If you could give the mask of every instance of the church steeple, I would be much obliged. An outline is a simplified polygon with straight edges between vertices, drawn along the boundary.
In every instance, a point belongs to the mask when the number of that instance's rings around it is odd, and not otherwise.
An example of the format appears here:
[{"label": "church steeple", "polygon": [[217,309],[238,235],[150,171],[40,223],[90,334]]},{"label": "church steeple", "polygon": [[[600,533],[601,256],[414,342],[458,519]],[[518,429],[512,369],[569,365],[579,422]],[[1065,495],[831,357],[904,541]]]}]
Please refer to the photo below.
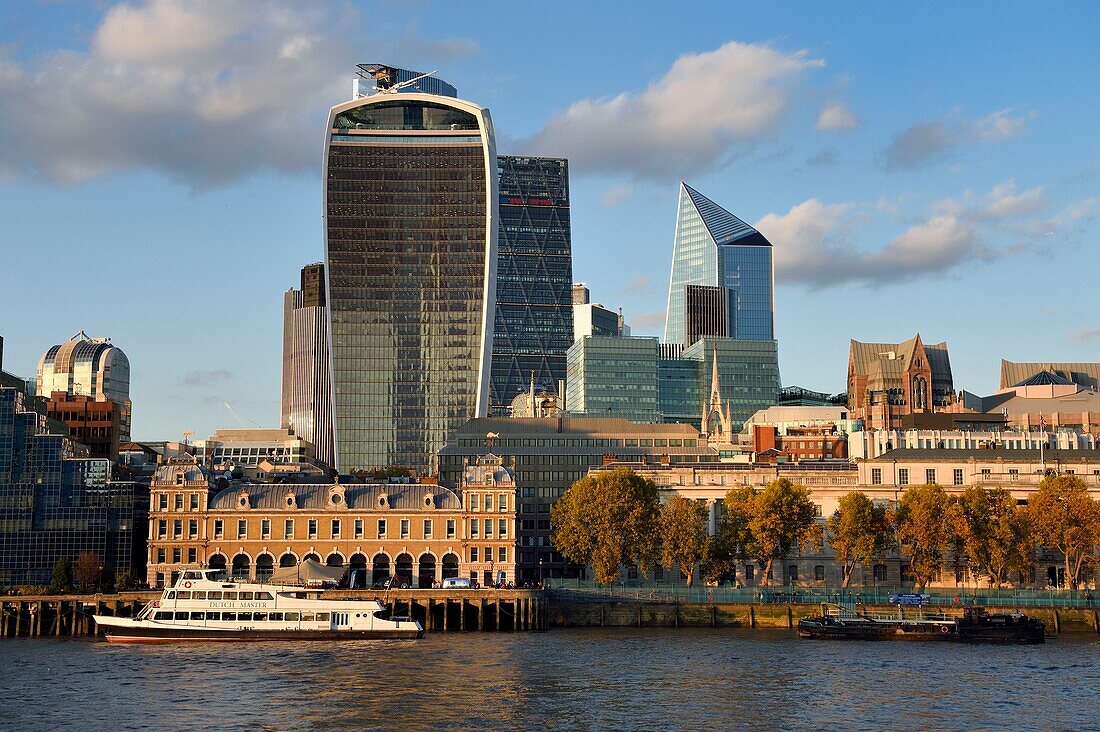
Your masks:
[{"label": "church steeple", "polygon": [[[712,353],[712,380],[709,398],[703,404],[701,431],[707,437],[724,437],[728,439],[731,432],[731,413],[728,403],[724,409],[719,382],[718,359],[717,343],[715,344]],[[711,423],[717,417],[718,427],[715,434],[711,435]]]}]

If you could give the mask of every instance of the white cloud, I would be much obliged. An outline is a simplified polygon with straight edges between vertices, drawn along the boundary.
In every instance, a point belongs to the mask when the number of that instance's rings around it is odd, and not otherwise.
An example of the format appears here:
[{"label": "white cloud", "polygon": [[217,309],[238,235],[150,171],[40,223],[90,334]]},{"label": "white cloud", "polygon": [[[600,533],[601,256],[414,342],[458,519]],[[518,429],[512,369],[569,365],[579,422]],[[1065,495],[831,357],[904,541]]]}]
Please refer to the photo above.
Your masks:
[{"label": "white cloud", "polygon": [[992,113],[976,121],[964,120],[936,120],[919,122],[894,135],[890,143],[881,153],[881,161],[887,170],[913,169],[946,159],[959,147],[977,142],[1002,142],[1021,135],[1026,127],[1026,118],[1021,116],[1013,117],[1011,108]]},{"label": "white cloud", "polygon": [[1084,343],[1096,340],[1100,340],[1100,327],[1094,328],[1083,329],[1070,334],[1070,338],[1075,341]]},{"label": "white cloud", "polygon": [[596,170],[634,174],[640,176],[681,177],[722,166],[737,145],[767,137],[781,121],[788,104],[788,87],[799,79],[807,69],[823,66],[824,61],[808,58],[806,51],[784,53],[765,45],[730,42],[713,51],[680,56],[660,79],[653,81],[644,92],[580,100],[548,121],[542,130],[521,144],[527,152],[567,156],[576,171]]},{"label": "white cloud", "polygon": [[614,294],[618,296],[631,295],[644,295],[648,294],[652,291],[651,276],[647,274],[643,274],[636,277],[624,287],[616,290]]},{"label": "white cloud", "polygon": [[[266,169],[293,173],[319,170],[319,131],[330,106],[348,99],[354,64],[364,57],[392,53],[393,41],[349,38],[347,9],[279,0],[258,5],[240,0],[206,2],[187,0],[139,0],[114,6],[103,15],[86,50],[64,50],[35,63],[34,69],[0,59],[0,140],[0,169],[68,185],[114,172],[153,169],[196,186],[214,185]],[[434,44],[437,58],[455,52],[459,39],[419,42],[427,58]]]},{"label": "white cloud", "polygon": [[[1035,216],[1045,205],[1041,187],[1019,192],[1013,180],[1000,184],[980,198],[968,192],[958,199],[939,201],[881,248],[868,250],[857,247],[852,240],[853,229],[870,208],[851,204],[825,204],[815,198],[794,206],[785,214],[768,214],[754,225],[773,243],[777,280],[825,287],[852,281],[878,285],[937,275],[971,262],[987,262],[1032,248],[1031,239],[1045,231],[1048,224]],[[881,213],[897,216],[896,203],[881,199],[874,207]],[[997,241],[999,246],[990,246],[986,241]]]},{"label": "white cloud", "polygon": [[633,186],[629,185],[621,185],[606,190],[601,193],[601,200],[604,207],[611,208],[621,205],[627,201],[633,195]]},{"label": "white cloud", "polygon": [[855,115],[842,102],[824,107],[819,114],[815,125],[816,129],[824,131],[839,130],[848,130],[856,128],[859,122]]}]

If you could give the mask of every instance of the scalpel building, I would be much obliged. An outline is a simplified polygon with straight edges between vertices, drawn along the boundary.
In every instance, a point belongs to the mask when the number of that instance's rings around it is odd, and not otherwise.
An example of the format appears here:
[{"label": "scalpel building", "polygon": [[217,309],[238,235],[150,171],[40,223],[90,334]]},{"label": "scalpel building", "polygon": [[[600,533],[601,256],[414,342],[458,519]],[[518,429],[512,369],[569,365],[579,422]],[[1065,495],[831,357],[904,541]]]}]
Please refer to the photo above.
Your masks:
[{"label": "scalpel building", "polygon": [[338,105],[329,112],[324,151],[324,218],[333,391],[336,464],[341,471],[401,466],[430,474],[448,432],[473,417],[486,416],[496,287],[498,214],[497,163],[490,111],[467,101],[434,94],[384,92]]}]

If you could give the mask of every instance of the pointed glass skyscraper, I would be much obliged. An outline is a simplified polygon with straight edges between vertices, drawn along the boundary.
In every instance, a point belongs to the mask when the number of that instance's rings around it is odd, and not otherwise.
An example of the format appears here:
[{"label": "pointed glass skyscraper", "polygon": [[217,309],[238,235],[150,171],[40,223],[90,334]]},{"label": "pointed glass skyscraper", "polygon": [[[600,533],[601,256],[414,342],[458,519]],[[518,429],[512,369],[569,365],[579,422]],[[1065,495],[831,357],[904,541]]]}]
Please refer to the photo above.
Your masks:
[{"label": "pointed glass skyscraper", "polygon": [[[720,323],[728,331],[700,334],[748,340],[772,340],[774,336],[774,281],[771,243],[755,229],[681,181],[664,342],[691,346],[687,341],[687,321]],[[688,297],[688,286],[721,287],[727,289],[728,297]],[[721,314],[686,313],[689,307],[726,307],[728,311],[723,318]]]}]

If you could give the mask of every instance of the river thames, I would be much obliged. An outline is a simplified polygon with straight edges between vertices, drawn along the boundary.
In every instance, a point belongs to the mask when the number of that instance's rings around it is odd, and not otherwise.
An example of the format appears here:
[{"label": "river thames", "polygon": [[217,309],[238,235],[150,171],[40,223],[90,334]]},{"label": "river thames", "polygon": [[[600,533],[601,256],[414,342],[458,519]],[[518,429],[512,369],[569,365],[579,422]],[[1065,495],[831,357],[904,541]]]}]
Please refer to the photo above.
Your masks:
[{"label": "river thames", "polygon": [[1093,635],[1064,638],[1039,646],[966,646],[949,644],[800,641],[789,631],[619,628],[520,633],[429,634],[424,640],[323,643],[201,644],[138,647],[83,640],[7,640],[0,642],[0,730],[212,729],[217,730],[591,729],[900,730],[1079,730],[1100,728],[1100,646]]}]

